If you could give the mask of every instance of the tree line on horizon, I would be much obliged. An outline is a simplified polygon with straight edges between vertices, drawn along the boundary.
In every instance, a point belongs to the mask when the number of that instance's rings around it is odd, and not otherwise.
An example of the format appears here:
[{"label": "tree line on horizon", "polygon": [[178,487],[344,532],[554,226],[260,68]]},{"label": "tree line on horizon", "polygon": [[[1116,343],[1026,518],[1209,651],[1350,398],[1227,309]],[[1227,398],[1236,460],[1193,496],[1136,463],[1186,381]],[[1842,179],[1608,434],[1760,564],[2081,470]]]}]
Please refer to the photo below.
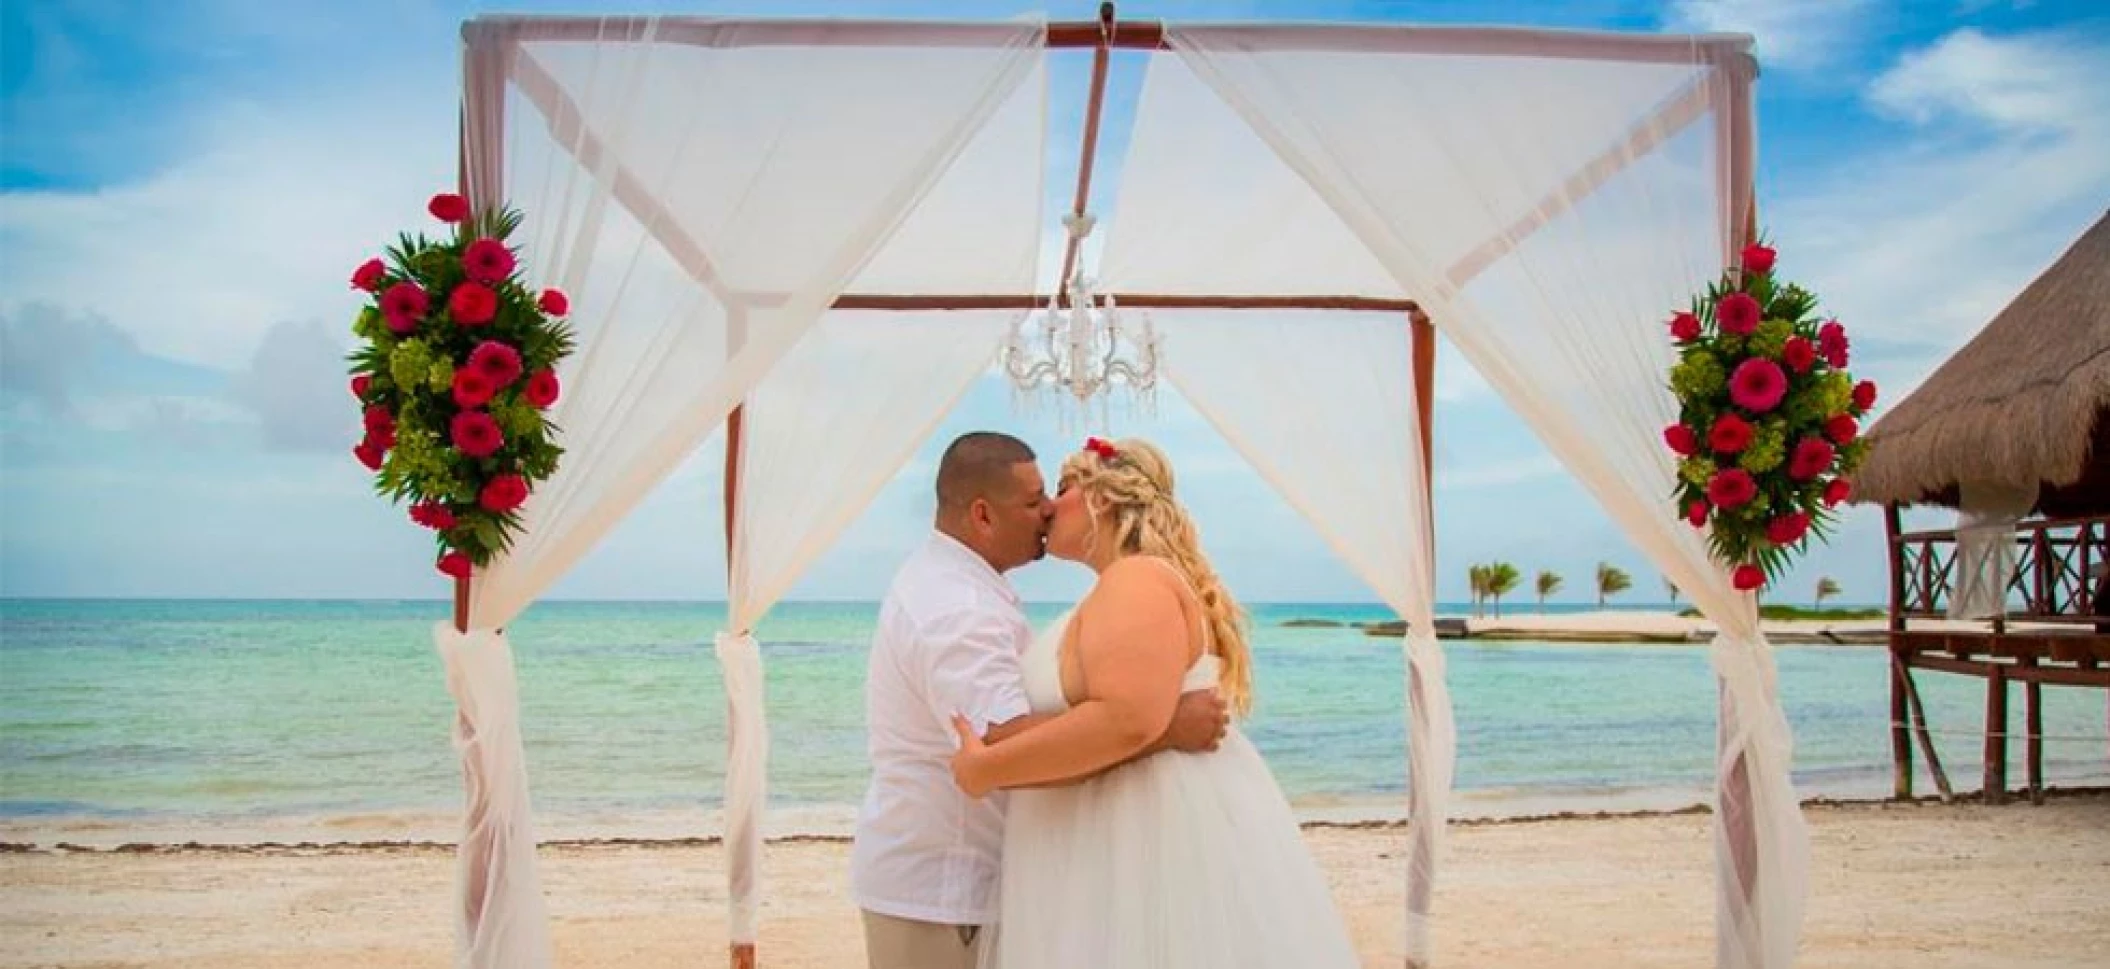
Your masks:
[{"label": "tree line on horizon", "polygon": [[[1498,561],[1493,563],[1470,565],[1469,570],[1469,585],[1475,617],[1482,616],[1485,603],[1492,602],[1495,617],[1500,618],[1502,598],[1516,591],[1522,580],[1522,573],[1510,562]],[[1629,573],[1607,562],[1599,562],[1595,571],[1597,606],[1602,609],[1609,598],[1632,589],[1632,579]],[[1540,570],[1535,577],[1535,591],[1541,613],[1548,597],[1558,592],[1564,585],[1564,577],[1552,570]],[[1825,599],[1838,596],[1842,589],[1835,580],[1827,576],[1818,579],[1815,585],[1813,608],[1821,608]],[[1667,578],[1662,581],[1671,603],[1677,604],[1680,591]]]}]

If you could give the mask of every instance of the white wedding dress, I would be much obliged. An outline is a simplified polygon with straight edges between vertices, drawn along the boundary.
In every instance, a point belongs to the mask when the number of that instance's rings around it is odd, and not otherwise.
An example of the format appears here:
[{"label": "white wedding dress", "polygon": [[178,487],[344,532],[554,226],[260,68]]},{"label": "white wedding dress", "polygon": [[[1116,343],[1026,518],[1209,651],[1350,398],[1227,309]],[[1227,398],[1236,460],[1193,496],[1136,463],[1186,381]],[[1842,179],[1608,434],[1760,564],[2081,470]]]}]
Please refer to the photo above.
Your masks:
[{"label": "white wedding dress", "polygon": [[[1256,748],[1234,726],[1216,752],[1165,752],[1126,764],[1079,785],[1014,791],[1009,794],[1001,877],[1001,914],[983,961],[984,969],[1348,969],[1359,965],[1349,935],[1285,798]],[[1024,679],[1034,713],[1067,710],[1061,683],[1061,645],[1073,611],[1039,636],[1022,659]],[[1220,659],[1205,651],[1185,676],[1185,691],[1216,685]]]}]

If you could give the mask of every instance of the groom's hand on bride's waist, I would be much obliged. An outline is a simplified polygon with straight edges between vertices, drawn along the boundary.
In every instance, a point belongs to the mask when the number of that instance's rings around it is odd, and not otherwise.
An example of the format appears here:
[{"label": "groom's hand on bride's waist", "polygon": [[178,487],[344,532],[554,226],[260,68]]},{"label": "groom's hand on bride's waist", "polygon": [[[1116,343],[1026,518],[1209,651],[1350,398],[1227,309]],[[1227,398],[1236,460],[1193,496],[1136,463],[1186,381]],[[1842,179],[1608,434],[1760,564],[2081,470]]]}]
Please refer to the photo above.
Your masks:
[{"label": "groom's hand on bride's waist", "polygon": [[1228,706],[1218,691],[1212,688],[1185,693],[1181,696],[1169,726],[1153,749],[1160,750],[1178,750],[1190,752],[1206,752],[1215,750],[1226,735],[1229,721]]}]

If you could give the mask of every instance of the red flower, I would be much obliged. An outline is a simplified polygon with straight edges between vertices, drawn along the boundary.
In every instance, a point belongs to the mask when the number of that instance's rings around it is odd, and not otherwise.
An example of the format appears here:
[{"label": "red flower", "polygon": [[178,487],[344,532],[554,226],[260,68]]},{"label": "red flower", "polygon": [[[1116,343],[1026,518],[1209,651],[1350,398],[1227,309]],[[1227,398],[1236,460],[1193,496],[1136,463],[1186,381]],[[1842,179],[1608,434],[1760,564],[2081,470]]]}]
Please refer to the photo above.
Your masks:
[{"label": "red flower", "polygon": [[1094,454],[1104,460],[1113,460],[1119,456],[1119,451],[1112,443],[1096,437],[1089,437],[1085,443],[1084,450]]},{"label": "red flower", "polygon": [[1732,581],[1735,588],[1740,591],[1748,591],[1755,590],[1765,585],[1765,577],[1763,572],[1759,567],[1749,564],[1745,564],[1737,567],[1732,574]]},{"label": "red flower", "polygon": [[1747,273],[1758,274],[1769,273],[1774,266],[1776,253],[1772,248],[1754,243],[1743,248],[1741,255],[1741,266]]},{"label": "red flower", "polygon": [[1752,426],[1734,414],[1728,414],[1718,419],[1710,430],[1709,439],[1709,447],[1715,452],[1725,454],[1734,454],[1742,452],[1751,442],[1753,435]]},{"label": "red flower", "polygon": [[479,501],[482,507],[494,513],[503,514],[518,508],[528,497],[529,489],[525,479],[516,474],[501,474],[492,478],[481,491]]},{"label": "red flower", "polygon": [[457,522],[455,516],[447,506],[435,501],[428,501],[413,505],[409,516],[417,524],[437,530],[445,530],[454,527]]},{"label": "red flower", "polygon": [[475,410],[465,410],[456,415],[451,424],[451,440],[455,447],[467,456],[479,458],[486,457],[498,451],[504,444],[503,434],[495,420],[486,412]]},{"label": "red flower", "polygon": [[1689,342],[1700,337],[1702,333],[1702,325],[1696,316],[1689,312],[1677,312],[1670,322],[1670,330],[1675,341],[1682,342]]},{"label": "red flower", "polygon": [[378,471],[382,467],[385,452],[374,444],[371,440],[367,440],[354,447],[353,452],[356,458],[370,471]]},{"label": "red flower", "polygon": [[553,316],[563,316],[568,314],[569,305],[567,296],[558,289],[546,289],[540,294],[538,305],[543,313]]},{"label": "red flower", "polygon": [[472,564],[466,555],[458,551],[453,551],[441,556],[437,563],[437,569],[442,573],[457,579],[467,579],[471,576]]},{"label": "red flower", "polygon": [[1686,512],[1686,520],[1695,528],[1704,527],[1710,509],[1708,503],[1703,500],[1694,500],[1688,504]]},{"label": "red flower", "polygon": [[366,408],[362,416],[364,429],[370,433],[383,430],[393,431],[394,419],[392,414],[383,405],[375,404]]},{"label": "red flower", "polygon": [[530,375],[522,391],[522,397],[529,404],[537,408],[547,408],[558,400],[560,389],[559,380],[551,370],[545,369]]},{"label": "red flower", "polygon": [[1724,332],[1736,335],[1748,335],[1755,332],[1760,322],[1762,310],[1756,299],[1747,294],[1739,292],[1724,297],[1717,306],[1716,319],[1719,326]]},{"label": "red flower", "polygon": [[468,362],[469,368],[477,371],[487,378],[495,388],[502,388],[509,385],[520,376],[522,369],[521,357],[515,349],[501,341],[487,340],[478,345],[471,353]]},{"label": "red flower", "polygon": [[1749,473],[1741,469],[1731,469],[1718,472],[1711,478],[1707,486],[1708,498],[1715,507],[1727,510],[1739,507],[1756,497],[1757,487]]},{"label": "red flower", "polygon": [[487,403],[497,390],[487,375],[471,367],[465,367],[456,371],[452,387],[453,397],[458,406],[465,408],[477,408]]},{"label": "red flower", "polygon": [[1787,392],[1787,378],[1779,366],[1769,359],[1751,358],[1739,365],[1731,376],[1730,385],[1731,400],[1738,406],[1755,413],[1764,413],[1778,406]]},{"label": "red flower", "polygon": [[1840,414],[1829,419],[1824,426],[1825,435],[1836,443],[1842,445],[1852,442],[1858,434],[1858,425],[1854,418],[1845,414]]},{"label": "red flower", "polygon": [[429,297],[425,290],[412,282],[398,282],[381,295],[381,308],[390,329],[398,334],[410,332],[429,310]]},{"label": "red flower", "polygon": [[366,374],[359,374],[352,377],[350,383],[350,389],[354,396],[363,399],[371,385],[371,376]]},{"label": "red flower", "polygon": [[1782,358],[1789,368],[1798,374],[1807,372],[1816,361],[1816,348],[1808,338],[1798,335],[1789,338],[1783,349]]},{"label": "red flower", "polygon": [[1698,443],[1694,430],[1683,424],[1674,424],[1666,428],[1663,433],[1664,440],[1669,448],[1679,455],[1690,457],[1698,452]]},{"label": "red flower", "polygon": [[1827,507],[1834,507],[1850,498],[1853,492],[1851,482],[1845,478],[1834,478],[1826,484],[1823,494],[1823,500]]},{"label": "red flower", "polygon": [[1766,532],[1768,541],[1775,545],[1785,546],[1797,542],[1807,533],[1810,523],[1810,518],[1806,513],[1795,512],[1776,516],[1768,522]]},{"label": "red flower", "polygon": [[462,259],[465,270],[471,279],[483,282],[496,282],[509,278],[516,265],[514,255],[501,243],[493,239],[483,238],[471,243],[465,250]]},{"label": "red flower", "polygon": [[1862,413],[1872,409],[1877,399],[1877,386],[1871,381],[1864,380],[1855,385],[1852,392],[1852,399],[1854,408]]},{"label": "red flower", "polygon": [[392,448],[396,442],[395,430],[393,426],[371,430],[365,434],[364,443],[372,446],[383,453]]},{"label": "red flower", "polygon": [[464,282],[454,290],[449,300],[449,313],[457,323],[466,326],[480,325],[489,322],[495,314],[498,302],[496,294],[489,288],[477,282]]},{"label": "red flower", "polygon": [[350,281],[352,288],[372,292],[377,291],[386,273],[385,265],[379,258],[373,258],[360,265],[353,274]]},{"label": "red flower", "polygon": [[1838,369],[1846,368],[1849,357],[1849,344],[1843,327],[1834,319],[1820,327],[1818,334],[1818,345],[1820,353],[1831,368]]},{"label": "red flower", "polygon": [[458,223],[469,215],[469,206],[465,198],[460,195],[451,193],[443,193],[432,196],[427,209],[434,218],[447,223]]},{"label": "red flower", "polygon": [[1794,480],[1803,481],[1815,478],[1829,468],[1836,455],[1835,449],[1829,442],[1817,437],[1807,437],[1799,441],[1793,451],[1789,463],[1789,475]]}]

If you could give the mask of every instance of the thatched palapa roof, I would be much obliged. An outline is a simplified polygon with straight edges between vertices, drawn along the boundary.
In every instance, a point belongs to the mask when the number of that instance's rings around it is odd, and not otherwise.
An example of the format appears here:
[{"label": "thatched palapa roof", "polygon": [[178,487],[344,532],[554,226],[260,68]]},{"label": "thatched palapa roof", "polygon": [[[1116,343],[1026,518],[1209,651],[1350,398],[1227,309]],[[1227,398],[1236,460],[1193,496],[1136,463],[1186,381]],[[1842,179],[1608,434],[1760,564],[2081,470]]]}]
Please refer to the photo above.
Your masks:
[{"label": "thatched palapa roof", "polygon": [[2110,287],[2110,211],[2096,223],[1969,342],[1869,429],[1870,451],[1855,480],[1855,502],[1956,504],[1960,480],[2040,487],[2040,509],[2057,515],[2051,504],[2064,504],[2069,514],[2110,506],[2110,483],[2096,484],[2110,460],[2102,443],[2110,431]]}]

